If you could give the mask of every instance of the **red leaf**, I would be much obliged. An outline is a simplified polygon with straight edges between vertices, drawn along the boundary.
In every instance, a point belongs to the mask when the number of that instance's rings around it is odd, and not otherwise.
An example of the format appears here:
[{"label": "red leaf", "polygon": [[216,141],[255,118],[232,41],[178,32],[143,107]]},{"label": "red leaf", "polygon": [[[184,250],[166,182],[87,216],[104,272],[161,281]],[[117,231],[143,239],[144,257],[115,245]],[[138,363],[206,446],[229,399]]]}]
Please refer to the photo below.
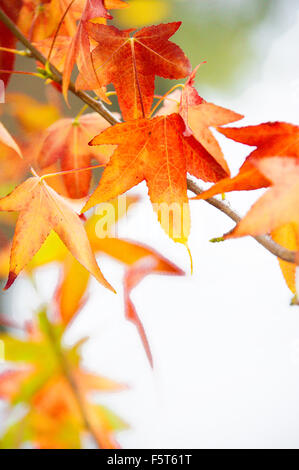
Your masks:
[{"label": "red leaf", "polygon": [[103,87],[112,82],[118,95],[120,107],[125,120],[135,119],[148,116],[153,101],[155,76],[174,79],[184,78],[190,71],[190,64],[188,59],[180,48],[168,39],[177,31],[181,24],[180,21],[175,23],[163,24],[144,28],[130,37],[130,31],[121,31],[113,26],[89,23],[86,27],[91,38],[99,44],[92,52],[92,59],[97,77],[93,80],[86,76],[85,68],[77,79],[76,87],[82,89],[95,89],[99,87],[99,82]]}]

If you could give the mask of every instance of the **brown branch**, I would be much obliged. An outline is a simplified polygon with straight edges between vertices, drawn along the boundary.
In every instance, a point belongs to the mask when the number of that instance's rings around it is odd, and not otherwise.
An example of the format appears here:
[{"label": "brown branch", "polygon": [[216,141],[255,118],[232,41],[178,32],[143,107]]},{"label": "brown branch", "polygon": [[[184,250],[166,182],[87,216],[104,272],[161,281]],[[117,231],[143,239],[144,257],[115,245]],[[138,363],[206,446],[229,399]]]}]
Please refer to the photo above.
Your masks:
[{"label": "brown branch", "polygon": [[[0,8],[0,19],[23,45],[31,52],[31,56],[44,65],[48,64],[48,66],[52,74],[51,79],[57,83],[62,84],[62,75],[52,64],[48,63],[46,58],[33,46],[14,23],[9,18]],[[120,122],[113,115],[102,103],[94,99],[88,94],[82,91],[77,91],[74,84],[70,81],[69,89],[71,92],[97,112],[112,125],[114,125]],[[295,263],[296,252],[288,250],[274,242],[269,236],[258,236],[254,239],[270,252],[281,259],[288,262]],[[241,219],[236,212],[223,202],[218,200],[215,198],[210,198],[205,201],[225,214],[235,222],[238,223]],[[198,185],[188,178],[187,179],[188,189],[197,195],[202,193],[203,191]]]},{"label": "brown branch", "polygon": [[[47,60],[38,50],[23,34],[20,30],[11,20],[4,12],[1,8],[0,10],[0,19],[21,43],[31,52],[31,56],[44,65],[48,65],[52,75],[50,78],[58,84],[62,84],[62,76],[60,72],[51,64],[47,62]],[[112,125],[113,125],[119,122],[108,109],[100,102],[94,99],[88,94],[82,91],[77,91],[74,84],[70,81],[69,89],[71,92],[84,102],[90,106],[93,110],[97,112]]]},{"label": "brown branch", "polygon": [[[288,250],[283,247],[275,242],[269,237],[264,235],[253,237],[255,240],[270,252],[281,259],[288,262],[295,263],[296,252]],[[211,198],[205,199],[205,201],[219,210],[225,214],[235,222],[237,223],[240,222],[241,218],[238,214],[225,203],[213,197]],[[197,195],[201,194],[204,190],[200,188],[197,184],[192,181],[191,179],[187,178],[187,186],[190,191]]]}]

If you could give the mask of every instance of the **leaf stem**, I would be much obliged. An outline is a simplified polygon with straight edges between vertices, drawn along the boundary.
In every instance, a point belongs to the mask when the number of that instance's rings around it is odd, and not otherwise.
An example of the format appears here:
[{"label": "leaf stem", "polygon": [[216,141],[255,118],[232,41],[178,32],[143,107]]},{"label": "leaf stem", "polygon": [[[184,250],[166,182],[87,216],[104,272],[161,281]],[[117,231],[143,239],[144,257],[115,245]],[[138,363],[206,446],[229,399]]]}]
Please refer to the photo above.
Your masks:
[{"label": "leaf stem", "polygon": [[174,86],[171,89],[165,93],[156,104],[152,110],[149,116],[150,119],[158,107],[162,102],[162,101],[166,99],[168,95],[172,93],[175,89],[180,88],[184,88],[184,84],[178,84]]},{"label": "leaf stem", "polygon": [[6,52],[22,56],[31,56],[31,53],[28,51],[24,50],[20,50],[12,49],[4,47],[0,47],[0,51]]},{"label": "leaf stem", "polygon": [[78,121],[79,119],[82,115],[88,108],[89,107],[86,103],[86,106],[85,104],[74,119],[74,124],[78,124]]},{"label": "leaf stem", "polygon": [[11,74],[26,75],[33,76],[39,78],[44,78],[40,75],[42,74],[31,72],[20,71],[10,70],[4,70],[0,69],[0,74]]},{"label": "leaf stem", "polygon": [[40,178],[41,181],[47,178],[69,174],[71,174],[77,172],[81,172],[98,168],[104,167],[106,165],[100,164],[96,165],[95,165],[87,167],[76,169],[67,170],[53,173],[43,175]]}]

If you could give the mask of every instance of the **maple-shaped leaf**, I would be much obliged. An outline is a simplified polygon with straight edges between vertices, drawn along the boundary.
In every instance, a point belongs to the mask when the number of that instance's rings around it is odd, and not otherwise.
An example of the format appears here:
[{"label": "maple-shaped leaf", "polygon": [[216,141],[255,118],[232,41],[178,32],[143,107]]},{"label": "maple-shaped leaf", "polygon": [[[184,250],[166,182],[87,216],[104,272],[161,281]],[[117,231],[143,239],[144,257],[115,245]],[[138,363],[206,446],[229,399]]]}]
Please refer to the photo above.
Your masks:
[{"label": "maple-shaped leaf", "polygon": [[0,200],[0,211],[16,211],[20,212],[17,222],[11,250],[10,269],[8,280],[5,289],[9,288],[21,271],[38,251],[52,230],[56,232],[73,255],[102,284],[106,287],[113,290],[102,274],[97,264],[92,251],[83,225],[79,217],[73,210],[67,200],[58,195],[57,193],[38,177],[31,177],[19,186],[10,194]]},{"label": "maple-shaped leaf", "polygon": [[165,78],[177,79],[186,77],[190,71],[190,64],[188,59],[177,45],[168,40],[177,31],[181,24],[179,22],[147,27],[142,29],[131,36],[131,31],[121,31],[113,26],[90,23],[86,26],[89,36],[99,44],[92,52],[92,63],[97,76],[92,80],[83,66],[76,83],[77,89],[96,89],[100,86],[105,86],[113,82],[118,98],[120,107],[125,120],[147,117],[151,109],[154,93],[155,75]]},{"label": "maple-shaped leaf", "polygon": [[190,223],[186,178],[187,172],[205,181],[217,181],[225,176],[226,172],[219,164],[192,136],[184,138],[183,133],[185,127],[182,118],[177,114],[149,119],[141,119],[116,125],[107,129],[92,140],[91,145],[113,144],[118,146],[105,169],[98,187],[87,202],[83,210],[87,210],[99,203],[110,200],[144,180],[148,186],[150,198],[163,228],[174,240],[185,244],[189,235]]},{"label": "maple-shaped leaf", "polygon": [[[75,120],[70,118],[62,119],[54,123],[45,133],[39,155],[38,162],[41,168],[48,167],[60,159],[61,171],[74,170],[89,167],[91,163],[91,159],[96,159],[99,164],[105,165],[109,160],[110,156],[113,152],[112,148],[101,149],[97,149],[87,146],[92,137],[108,127],[110,125],[97,113],[90,113],[82,116]],[[68,193],[71,198],[82,198],[88,194],[92,173],[91,169],[83,172],[75,172],[63,175],[63,177]]]},{"label": "maple-shaped leaf", "polygon": [[245,117],[232,111],[208,102],[201,98],[194,86],[195,77],[199,66],[194,69],[194,70],[187,81],[182,92],[179,112],[183,119],[186,125],[185,136],[193,135],[202,145],[216,160],[224,169],[228,175],[230,172],[228,166],[224,158],[221,148],[213,134],[209,128],[220,126],[234,122]]},{"label": "maple-shaped leaf", "polygon": [[[34,323],[25,325],[25,336],[20,339],[7,333],[0,335],[1,340],[5,344],[6,358],[15,369],[8,369],[0,374],[0,397],[9,402],[12,406],[22,403],[27,405],[27,413],[21,421],[18,428],[10,427],[0,442],[0,447],[9,448],[17,443],[13,439],[18,438],[19,445],[29,441],[39,448],[64,448],[73,447],[82,448],[81,437],[82,432],[90,429],[86,429],[86,420],[101,447],[108,448],[118,447],[114,437],[114,433],[125,428],[125,423],[117,416],[112,414],[105,408],[90,401],[90,394],[94,392],[118,392],[128,388],[123,385],[109,379],[85,370],[80,366],[80,359],[79,348],[82,342],[78,342],[72,348],[66,348],[63,344],[63,329],[60,324],[55,325],[50,323],[46,311],[41,311]],[[20,363],[25,364],[20,367]],[[83,411],[85,416],[83,420]]]},{"label": "maple-shaped leaf", "polygon": [[[59,31],[61,35],[72,36],[75,34],[77,26],[77,21],[81,18],[87,0],[21,0],[21,6],[19,9],[19,14],[18,25],[22,32],[32,41],[40,41],[53,36],[59,26]],[[61,23],[62,18],[64,18],[62,24]]]},{"label": "maple-shaped leaf", "polygon": [[[292,224],[295,229],[298,240],[299,233],[299,159],[275,157],[270,158],[257,159],[254,163],[259,171],[270,181],[272,186],[266,192],[252,207],[243,219],[237,225],[225,238],[239,237],[246,235],[256,236],[262,234],[266,234],[278,229],[288,224]],[[299,255],[297,260],[299,263]]]},{"label": "maple-shaped leaf", "polygon": [[[184,275],[183,271],[160,254],[150,247],[133,241],[117,238],[111,234],[104,236],[99,232],[102,223],[111,227],[122,217],[127,213],[128,208],[132,206],[137,200],[129,195],[126,199],[126,205],[120,207],[117,199],[109,203],[111,211],[111,221],[108,220],[107,209],[104,203],[102,209],[105,216],[101,215],[101,206],[99,206],[97,213],[87,220],[85,224],[86,232],[91,246],[94,253],[100,256],[104,254],[122,263],[129,268],[133,267],[144,258],[153,258],[155,261],[155,265],[152,270],[152,274],[179,275]],[[30,273],[34,269],[54,261],[62,262],[63,270],[62,277],[57,289],[55,297],[59,316],[63,324],[67,325],[79,311],[84,302],[90,276],[89,272],[66,250],[57,236],[53,233],[47,240],[43,246],[28,265],[27,269]],[[6,276],[8,247],[3,249],[0,254],[0,276]]]},{"label": "maple-shaped leaf", "polygon": [[90,20],[101,18],[106,19],[111,18],[106,9],[103,0],[87,0],[76,33],[71,42],[64,66],[63,77],[63,94],[67,102],[67,93],[71,77],[71,74],[77,60],[80,69],[84,70],[85,77],[87,81],[96,82],[95,90],[101,99],[109,103],[109,101],[106,97],[104,88],[99,82],[95,73],[94,66],[91,55],[91,47],[87,28]]},{"label": "maple-shaped leaf", "polygon": [[[125,265],[126,269],[124,280],[125,312],[127,319],[133,322],[137,328],[151,364],[152,358],[146,334],[130,296],[131,292],[142,279],[149,274],[166,275],[175,275],[180,276],[184,274],[182,270],[152,248],[133,241],[113,237],[113,227],[116,222],[127,213],[127,209],[137,200],[133,197],[126,197],[124,205],[117,200],[109,202],[109,211],[107,205],[99,206],[97,213],[86,221],[85,227],[92,250],[97,256],[106,255]],[[29,274],[38,267],[54,262],[60,262],[62,266],[62,275],[54,297],[57,317],[63,325],[68,325],[79,312],[85,301],[90,275],[88,271],[68,252],[57,235],[53,231],[39,251],[28,265],[26,269]],[[6,277],[9,267],[9,258],[10,246],[8,243],[0,252],[0,277]],[[105,226],[111,227],[111,231],[104,239],[100,229]]]},{"label": "maple-shaped leaf", "polygon": [[[88,373],[79,369],[72,371],[72,377],[81,398],[81,405],[84,410],[85,416],[100,448],[109,449],[119,448],[114,436],[115,432],[120,431],[129,427],[119,417],[111,413],[114,419],[109,419],[109,410],[102,406],[96,405],[88,400],[88,396],[93,392],[118,392],[124,390],[126,387],[111,380]],[[62,375],[58,375],[48,382],[34,397],[33,404],[33,408],[44,416],[55,419],[57,430],[67,419],[71,421],[79,433],[85,431],[85,424],[82,418],[82,413],[72,388],[66,378]],[[45,439],[45,433],[37,432],[35,436],[35,441],[43,448],[52,447],[51,442],[57,442],[57,434],[51,428]],[[64,447],[64,439],[60,438],[58,444],[60,449]]]},{"label": "maple-shaped leaf", "polygon": [[299,127],[292,124],[281,122],[268,122],[262,124],[251,126],[236,128],[218,128],[218,131],[227,137],[241,143],[251,146],[257,147],[246,159],[236,176],[231,178],[226,178],[217,183],[208,190],[199,195],[194,199],[205,199],[221,193],[245,190],[253,190],[269,186],[270,182],[268,178],[260,172],[258,168],[254,163],[256,160],[268,157],[279,156],[283,158],[288,157],[294,157],[299,158]]},{"label": "maple-shaped leaf", "polygon": [[54,0],[23,0],[19,13],[18,26],[23,33],[28,37],[30,41],[38,41],[44,39],[53,35],[60,21],[61,17],[60,7],[58,2]]}]

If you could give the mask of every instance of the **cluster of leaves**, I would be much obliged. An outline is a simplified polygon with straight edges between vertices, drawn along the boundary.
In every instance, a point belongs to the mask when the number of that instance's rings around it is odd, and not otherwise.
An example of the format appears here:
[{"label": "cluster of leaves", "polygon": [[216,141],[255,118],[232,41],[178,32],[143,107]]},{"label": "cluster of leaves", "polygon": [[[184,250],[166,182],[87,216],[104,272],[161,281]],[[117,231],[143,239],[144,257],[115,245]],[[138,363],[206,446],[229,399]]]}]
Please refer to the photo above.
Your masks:
[{"label": "cluster of leaves", "polygon": [[[54,300],[57,321],[52,323],[44,312],[38,316],[38,326],[31,326],[26,341],[5,336],[10,361],[24,360],[31,366],[29,371],[11,371],[0,376],[0,394],[14,405],[21,401],[30,405],[22,424],[22,442],[29,440],[39,447],[80,446],[82,430],[87,427],[102,448],[115,446],[111,433],[123,427],[121,421],[102,408],[87,402],[86,392],[102,389],[117,390],[117,385],[89,374],[80,369],[77,348],[66,350],[61,343],[62,336],[84,302],[90,275],[94,276],[101,285],[113,291],[112,282],[103,275],[96,260],[97,254],[106,253],[127,266],[124,282],[126,317],[137,325],[150,362],[152,357],[146,336],[129,293],[148,273],[182,274],[181,270],[150,248],[137,243],[112,237],[98,238],[95,228],[103,216],[89,212],[94,206],[110,201],[116,215],[114,222],[126,213],[118,213],[117,197],[143,181],[147,184],[149,196],[162,227],[174,241],[187,245],[190,228],[190,215],[187,191],[187,174],[215,185],[195,198],[204,199],[226,192],[270,187],[237,226],[223,238],[268,234],[283,247],[298,252],[295,261],[299,263],[299,190],[298,127],[284,123],[267,123],[249,127],[227,128],[220,127],[239,120],[244,116],[204,100],[193,86],[197,68],[192,71],[189,59],[169,38],[181,27],[179,22],[146,27],[139,31],[129,30],[122,31],[106,22],[112,18],[109,9],[128,7],[127,3],[120,0],[0,0],[0,7],[13,21],[32,45],[48,59],[44,71],[38,62],[38,75],[49,83],[54,80],[51,70],[50,61],[63,75],[62,87],[57,87],[67,102],[71,76],[76,63],[78,71],[76,90],[91,90],[100,101],[110,104],[107,86],[112,84],[117,96],[123,123],[116,114],[111,115],[116,124],[112,126],[98,113],[80,114],[73,119],[57,116],[49,119],[51,105],[44,110],[44,118],[37,122],[24,111],[24,103],[28,97],[18,96],[15,100],[14,116],[20,121],[24,135],[16,142],[1,123],[0,136],[3,169],[18,168],[13,176],[22,181],[12,192],[0,199],[0,211],[19,212],[13,239],[3,246],[0,258],[1,276],[8,274],[7,290],[22,271],[29,273],[41,266],[55,261],[61,264],[63,273]],[[257,147],[246,159],[237,176],[231,179],[229,167],[211,127],[233,140]],[[16,41],[12,30],[2,24],[0,63],[7,84],[9,70],[13,71],[13,51]],[[160,98],[155,106],[155,76],[170,79],[187,79],[184,85],[178,85],[173,93]],[[295,293],[295,263],[280,262],[290,290]],[[89,194],[94,181],[93,169],[101,166],[105,168],[95,190]],[[13,426],[4,437],[5,446],[19,438],[19,434]],[[41,112],[40,104],[28,104],[30,115]],[[164,218],[163,207],[168,208],[169,218]],[[47,366],[39,358],[50,356]],[[72,443],[68,443],[70,426],[72,430]],[[137,199],[127,198],[127,207]],[[6,216],[6,224],[16,221]]]},{"label": "cluster of leaves", "polygon": [[0,397],[10,402],[13,407],[22,407],[21,418],[9,427],[0,442],[0,448],[16,448],[25,443],[30,443],[39,448],[81,448],[83,435],[88,429],[99,447],[106,448],[117,448],[118,444],[114,437],[115,432],[126,429],[127,425],[117,416],[108,409],[92,400],[91,394],[95,392],[116,392],[126,388],[122,385],[84,370],[80,365],[80,348],[82,341],[70,348],[66,348],[63,343],[64,326],[61,318],[54,324],[49,321],[46,310],[38,313],[35,323],[26,324],[22,336],[2,335],[6,350],[6,359],[16,364],[11,368],[0,375]]}]

